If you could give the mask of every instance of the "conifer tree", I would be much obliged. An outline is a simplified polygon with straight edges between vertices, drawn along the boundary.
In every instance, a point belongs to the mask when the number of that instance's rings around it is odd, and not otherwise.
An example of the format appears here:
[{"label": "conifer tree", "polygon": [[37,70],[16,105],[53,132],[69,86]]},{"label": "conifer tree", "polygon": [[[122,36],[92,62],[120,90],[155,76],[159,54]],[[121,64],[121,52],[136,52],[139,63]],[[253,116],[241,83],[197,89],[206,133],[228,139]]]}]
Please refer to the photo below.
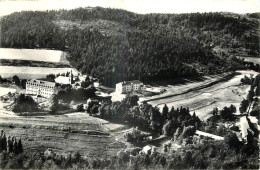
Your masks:
[{"label": "conifer tree", "polygon": [[9,135],[7,142],[7,152],[11,153],[12,151],[13,153],[13,144],[10,136]]},{"label": "conifer tree", "polygon": [[6,144],[7,146],[6,136],[4,131],[2,130],[1,129],[0,140],[0,152],[7,149],[6,146],[7,148]]},{"label": "conifer tree", "polygon": [[18,153],[17,150],[17,142],[15,137],[13,141],[12,140],[13,144],[13,151],[16,155]]},{"label": "conifer tree", "polygon": [[18,142],[17,147],[18,154],[23,152],[23,148],[21,140],[21,137]]},{"label": "conifer tree", "polygon": [[167,118],[169,111],[169,109],[167,105],[165,104],[162,111],[162,121],[165,122]]}]

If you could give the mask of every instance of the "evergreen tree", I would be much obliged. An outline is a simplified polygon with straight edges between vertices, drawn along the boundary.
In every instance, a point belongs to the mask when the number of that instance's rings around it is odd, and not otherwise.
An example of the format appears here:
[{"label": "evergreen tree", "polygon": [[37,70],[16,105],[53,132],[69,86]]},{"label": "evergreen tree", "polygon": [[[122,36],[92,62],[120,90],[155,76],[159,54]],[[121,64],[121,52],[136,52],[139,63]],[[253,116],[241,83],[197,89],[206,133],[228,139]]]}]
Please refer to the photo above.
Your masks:
[{"label": "evergreen tree", "polygon": [[51,113],[55,113],[58,109],[58,99],[57,95],[54,94],[50,97],[49,102],[49,108],[51,112]]},{"label": "evergreen tree", "polygon": [[249,105],[249,101],[245,99],[243,99],[240,105],[239,109],[240,113],[242,113],[246,112],[247,109]]},{"label": "evergreen tree", "polygon": [[0,152],[6,150],[7,148],[7,142],[5,133],[2,129],[1,131],[0,138]]},{"label": "evergreen tree", "polygon": [[169,119],[169,120],[173,118],[174,114],[175,111],[173,105],[169,113],[168,114],[167,118]]},{"label": "evergreen tree", "polygon": [[169,109],[167,105],[165,104],[162,111],[162,122],[164,123],[166,120],[169,113]]},{"label": "evergreen tree", "polygon": [[248,93],[247,98],[248,101],[252,102],[253,100],[254,95],[254,91],[253,88],[251,88]]},{"label": "evergreen tree", "polygon": [[20,86],[20,80],[18,76],[16,75],[14,76],[13,77],[12,81],[18,86]]},{"label": "evergreen tree", "polygon": [[7,152],[11,153],[12,151],[13,153],[13,143],[10,136],[9,135],[7,142]]},{"label": "evergreen tree", "polygon": [[14,138],[13,143],[13,151],[16,155],[18,152],[18,147],[17,149],[18,144],[16,140],[16,138]]},{"label": "evergreen tree", "polygon": [[23,152],[23,148],[21,140],[21,138],[20,138],[17,145],[17,151],[18,153],[22,153]]}]

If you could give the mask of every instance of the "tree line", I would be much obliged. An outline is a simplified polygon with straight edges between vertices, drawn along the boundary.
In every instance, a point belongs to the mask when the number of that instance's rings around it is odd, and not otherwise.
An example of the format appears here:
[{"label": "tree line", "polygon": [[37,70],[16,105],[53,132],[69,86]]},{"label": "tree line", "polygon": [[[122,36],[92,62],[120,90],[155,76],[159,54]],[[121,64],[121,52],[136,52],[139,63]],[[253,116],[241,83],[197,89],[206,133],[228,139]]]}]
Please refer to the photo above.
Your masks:
[{"label": "tree line", "polygon": [[10,136],[6,137],[6,135],[4,131],[5,130],[1,130],[0,139],[0,152],[5,151],[9,152],[7,153],[12,153],[19,154],[23,152],[23,148],[21,140],[21,137],[18,141],[16,138],[17,137],[12,136],[12,137]]},{"label": "tree line", "polygon": [[0,167],[4,169],[63,169],[67,168],[76,169],[142,169],[180,169],[184,168],[201,169],[233,169],[237,168],[250,169],[258,169],[259,167],[258,161],[259,149],[255,141],[247,145],[242,145],[238,140],[235,134],[229,134],[225,136],[224,141],[214,141],[206,138],[188,145],[183,145],[181,149],[164,152],[139,153],[134,150],[122,150],[112,156],[108,156],[103,158],[99,157],[91,157],[87,155],[83,156],[78,153],[70,153],[66,156],[53,153],[54,154],[47,154],[48,152],[44,152],[30,153],[30,152],[18,154],[18,155],[4,151],[0,152]]},{"label": "tree line", "polygon": [[173,136],[173,135],[178,127],[184,127],[193,126],[198,129],[202,125],[200,119],[196,116],[195,112],[191,115],[188,108],[174,108],[173,106],[170,110],[166,104],[163,108],[161,112],[158,107],[153,107],[151,104],[145,103],[138,105],[138,96],[134,95],[128,96],[120,102],[114,102],[110,104],[104,103],[99,104],[99,103],[94,101],[88,105],[87,111],[92,115],[99,116],[100,118],[114,122],[128,124],[143,130],[147,132],[151,132],[153,135],[157,136],[163,134],[167,136]]}]

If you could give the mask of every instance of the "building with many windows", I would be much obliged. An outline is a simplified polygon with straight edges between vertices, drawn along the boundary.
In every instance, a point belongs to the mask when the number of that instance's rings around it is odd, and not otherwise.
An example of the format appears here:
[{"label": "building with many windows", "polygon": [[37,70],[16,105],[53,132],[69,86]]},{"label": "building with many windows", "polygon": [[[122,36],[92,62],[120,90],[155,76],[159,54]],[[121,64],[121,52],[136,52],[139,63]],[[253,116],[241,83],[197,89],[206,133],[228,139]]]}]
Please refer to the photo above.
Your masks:
[{"label": "building with many windows", "polygon": [[27,80],[26,87],[26,94],[34,95],[38,95],[48,98],[53,94],[56,94],[57,92],[57,87],[56,87],[54,82],[43,81],[39,80],[31,79],[32,80]]},{"label": "building with many windows", "polygon": [[138,80],[134,80],[132,81],[127,81],[121,82],[116,84],[116,92],[119,93],[124,93],[134,91],[139,91],[144,90],[144,86],[142,82]]}]

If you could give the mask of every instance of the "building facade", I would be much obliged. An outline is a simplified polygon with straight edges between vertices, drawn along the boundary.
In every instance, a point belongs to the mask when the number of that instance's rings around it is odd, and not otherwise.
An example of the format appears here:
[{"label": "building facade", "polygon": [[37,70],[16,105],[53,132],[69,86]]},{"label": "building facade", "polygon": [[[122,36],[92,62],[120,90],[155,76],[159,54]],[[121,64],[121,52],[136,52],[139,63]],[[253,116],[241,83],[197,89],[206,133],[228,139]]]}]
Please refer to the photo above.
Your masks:
[{"label": "building facade", "polygon": [[127,81],[121,82],[116,84],[116,92],[118,93],[122,93],[134,91],[139,91],[144,90],[145,87],[144,86],[142,82],[138,80],[135,80],[131,81]]},{"label": "building facade", "polygon": [[48,98],[53,94],[55,94],[57,93],[57,89],[54,82],[43,81],[39,80],[31,79],[26,82],[26,94],[34,95],[38,95]]}]

